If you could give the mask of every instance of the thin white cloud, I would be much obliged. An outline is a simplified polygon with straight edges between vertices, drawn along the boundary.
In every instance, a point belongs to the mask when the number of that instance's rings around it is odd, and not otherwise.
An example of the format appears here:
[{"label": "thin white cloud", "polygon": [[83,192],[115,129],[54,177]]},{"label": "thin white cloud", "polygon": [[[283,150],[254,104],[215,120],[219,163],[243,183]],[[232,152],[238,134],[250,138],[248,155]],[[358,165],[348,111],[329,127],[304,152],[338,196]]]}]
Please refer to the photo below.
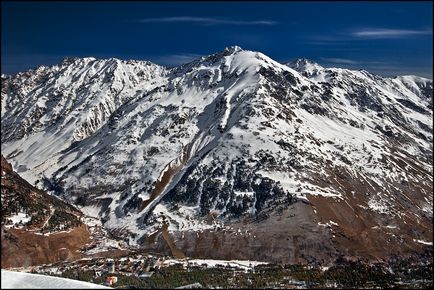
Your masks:
[{"label": "thin white cloud", "polygon": [[305,43],[312,45],[327,46],[334,46],[339,45],[344,47],[350,49],[347,45],[349,41],[361,41],[373,39],[400,39],[411,38],[429,35],[432,35],[432,29],[428,28],[420,29],[404,29],[382,28],[362,28],[358,29],[350,29],[345,31],[335,32],[328,35],[315,35],[308,37]]},{"label": "thin white cloud", "polygon": [[345,68],[353,70],[357,70],[364,69],[372,73],[387,77],[391,77],[399,75],[414,75],[432,79],[433,74],[432,67],[428,66],[410,66],[403,64],[388,61],[388,62],[368,60],[356,60],[340,58],[333,58],[322,57],[318,58],[323,61],[324,65],[322,62],[320,64],[326,67],[336,67]]},{"label": "thin white cloud", "polygon": [[418,30],[402,29],[398,29],[378,28],[366,28],[354,31],[350,35],[357,38],[404,38],[423,35],[431,35],[433,30],[425,29]]},{"label": "thin white cloud", "polygon": [[173,54],[163,55],[152,57],[151,58],[152,61],[157,63],[160,64],[170,66],[176,66],[188,63],[201,57],[203,55],[188,53],[181,53],[177,54]]},{"label": "thin white cloud", "polygon": [[414,75],[427,78],[433,80],[433,74],[432,67],[416,67],[396,65],[371,65],[373,66],[368,65],[363,68],[370,72],[378,74],[384,76],[391,77],[399,75]]},{"label": "thin white cloud", "polygon": [[359,62],[354,60],[339,58],[327,58],[321,57],[320,59],[325,61],[327,62],[341,64],[358,64]]},{"label": "thin white cloud", "polygon": [[176,17],[149,18],[140,19],[139,22],[142,23],[183,23],[181,22],[188,23],[194,23],[204,25],[276,25],[277,23],[276,21],[264,20],[231,20],[215,18],[207,17],[178,16]]}]

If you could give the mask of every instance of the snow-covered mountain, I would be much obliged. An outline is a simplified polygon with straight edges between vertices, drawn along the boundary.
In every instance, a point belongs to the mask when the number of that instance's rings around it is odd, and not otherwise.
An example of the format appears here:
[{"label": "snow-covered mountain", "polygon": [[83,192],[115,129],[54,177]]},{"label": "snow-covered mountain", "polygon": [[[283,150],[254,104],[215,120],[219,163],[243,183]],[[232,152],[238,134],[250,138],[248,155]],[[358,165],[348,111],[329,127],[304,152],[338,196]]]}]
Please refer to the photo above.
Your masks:
[{"label": "snow-covered mountain", "polygon": [[101,217],[106,228],[126,238],[131,244],[184,255],[280,261],[302,261],[328,259],[340,254],[378,257],[421,250],[422,245],[416,241],[432,240],[432,80],[411,76],[385,78],[365,72],[323,67],[304,59],[283,65],[258,52],[231,47],[220,52],[172,69],[141,61],[97,60],[93,58],[67,59],[54,67],[42,67],[2,79],[2,151],[21,175],[38,186],[49,190],[80,207],[86,213]]}]

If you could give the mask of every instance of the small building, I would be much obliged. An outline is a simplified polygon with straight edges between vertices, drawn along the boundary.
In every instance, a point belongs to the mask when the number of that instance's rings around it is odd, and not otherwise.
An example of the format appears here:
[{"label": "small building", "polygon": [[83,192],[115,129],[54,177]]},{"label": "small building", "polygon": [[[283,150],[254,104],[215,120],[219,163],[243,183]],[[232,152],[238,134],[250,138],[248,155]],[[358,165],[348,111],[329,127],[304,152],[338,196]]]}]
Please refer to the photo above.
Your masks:
[{"label": "small building", "polygon": [[174,288],[176,289],[199,289],[204,287],[199,283],[197,282],[192,284],[176,287]]},{"label": "small building", "polygon": [[111,259],[110,259],[106,261],[107,271],[110,273],[115,273],[115,264],[113,260]]},{"label": "small building", "polygon": [[116,283],[117,283],[118,278],[115,276],[108,276],[106,279],[106,284],[108,285],[112,285]]},{"label": "small building", "polygon": [[155,262],[154,265],[154,267],[158,269],[164,266],[164,258],[159,257]]},{"label": "small building", "polygon": [[137,276],[142,279],[148,278],[152,276],[154,272],[143,272]]}]

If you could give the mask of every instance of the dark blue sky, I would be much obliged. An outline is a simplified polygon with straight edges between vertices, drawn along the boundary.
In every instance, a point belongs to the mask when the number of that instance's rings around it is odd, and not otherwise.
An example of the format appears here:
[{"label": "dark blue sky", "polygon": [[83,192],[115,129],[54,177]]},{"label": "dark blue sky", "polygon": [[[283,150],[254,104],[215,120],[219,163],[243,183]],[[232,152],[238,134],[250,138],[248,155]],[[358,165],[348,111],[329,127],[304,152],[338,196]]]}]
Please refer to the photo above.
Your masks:
[{"label": "dark blue sky", "polygon": [[100,58],[116,57],[123,59],[137,59],[148,60],[165,65],[179,65],[200,56],[223,50],[227,46],[238,45],[245,49],[259,51],[282,63],[301,57],[309,58],[323,65],[361,69],[388,76],[410,74],[432,78],[432,2],[401,1],[395,2],[313,2],[308,1],[292,2],[130,2],[7,2],[1,1],[1,72],[8,74],[29,69],[42,64],[49,65],[57,63],[66,56],[94,56]]}]

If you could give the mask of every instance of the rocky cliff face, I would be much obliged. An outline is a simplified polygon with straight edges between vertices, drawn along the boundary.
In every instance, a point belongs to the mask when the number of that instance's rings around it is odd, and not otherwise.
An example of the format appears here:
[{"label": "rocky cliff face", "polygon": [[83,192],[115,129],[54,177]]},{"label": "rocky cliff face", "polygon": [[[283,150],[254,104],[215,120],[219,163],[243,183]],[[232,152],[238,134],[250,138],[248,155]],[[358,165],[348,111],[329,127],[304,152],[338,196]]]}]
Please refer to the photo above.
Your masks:
[{"label": "rocky cliff face", "polygon": [[385,78],[365,72],[323,67],[307,60],[299,60],[287,65],[280,64],[260,53],[233,47],[171,70],[148,62],[86,59],[69,59],[54,67],[44,67],[2,79],[2,150],[25,178],[81,207],[84,212],[101,217],[106,228],[124,237],[129,243],[160,251],[179,251],[191,256],[226,257],[293,262],[329,260],[341,255],[381,258],[397,253],[405,254],[421,251],[432,238],[432,81],[414,76]]}]

